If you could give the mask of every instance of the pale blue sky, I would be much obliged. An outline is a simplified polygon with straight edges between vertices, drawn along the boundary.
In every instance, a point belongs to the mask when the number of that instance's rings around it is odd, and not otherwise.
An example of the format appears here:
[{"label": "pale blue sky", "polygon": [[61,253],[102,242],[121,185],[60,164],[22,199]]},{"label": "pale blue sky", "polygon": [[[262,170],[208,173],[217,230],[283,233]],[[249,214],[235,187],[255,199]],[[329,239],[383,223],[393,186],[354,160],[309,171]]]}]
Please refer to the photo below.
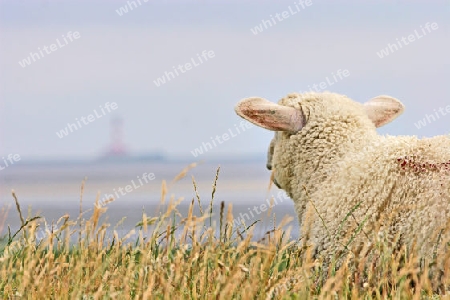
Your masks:
[{"label": "pale blue sky", "polygon": [[[0,155],[20,154],[23,160],[39,157],[54,158],[85,157],[92,158],[100,154],[109,143],[109,121],[112,116],[121,116],[124,120],[125,142],[131,151],[138,152],[161,148],[170,154],[194,158],[190,152],[212,137],[232,130],[242,120],[234,114],[233,106],[243,97],[260,96],[275,101],[287,93],[307,90],[309,86],[324,81],[339,69],[349,71],[350,75],[327,88],[362,102],[381,94],[388,94],[401,100],[407,107],[403,116],[379,131],[383,133],[426,136],[450,133],[450,114],[419,129],[413,124],[435,110],[450,105],[450,6],[448,1],[312,1],[312,5],[256,35],[250,31],[263,20],[294,7],[294,1],[149,1],[121,16],[115,12],[128,1],[0,1]],[[270,132],[253,127],[209,151],[200,158],[232,154],[264,153],[272,136]],[[61,139],[55,134],[77,118],[86,117],[107,102],[117,102],[117,109]],[[153,82],[175,66],[188,63],[204,50],[214,50],[214,57],[159,87]],[[55,43],[70,31],[80,33],[79,38],[23,68],[18,64],[32,52]],[[377,52],[400,39],[421,30],[427,22],[438,24],[439,28],[383,58],[377,57]]]}]

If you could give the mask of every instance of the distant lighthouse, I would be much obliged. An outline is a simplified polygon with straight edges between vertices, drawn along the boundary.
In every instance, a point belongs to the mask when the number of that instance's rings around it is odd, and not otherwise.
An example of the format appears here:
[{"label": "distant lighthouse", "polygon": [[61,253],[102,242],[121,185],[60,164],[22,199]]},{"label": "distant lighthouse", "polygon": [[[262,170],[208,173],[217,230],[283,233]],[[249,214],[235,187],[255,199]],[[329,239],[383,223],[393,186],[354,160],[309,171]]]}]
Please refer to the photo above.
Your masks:
[{"label": "distant lighthouse", "polygon": [[114,117],[111,121],[110,125],[111,129],[111,143],[107,152],[107,156],[125,156],[128,154],[126,148],[126,147],[123,141],[123,119],[119,117]]},{"label": "distant lighthouse", "polygon": [[111,119],[110,126],[110,141],[109,145],[103,153],[99,158],[100,161],[113,162],[119,162],[142,161],[160,161],[165,160],[165,156],[163,151],[156,151],[158,150],[149,151],[139,154],[134,153],[130,154],[124,142],[124,133],[123,126],[124,122],[121,117],[115,117]]}]

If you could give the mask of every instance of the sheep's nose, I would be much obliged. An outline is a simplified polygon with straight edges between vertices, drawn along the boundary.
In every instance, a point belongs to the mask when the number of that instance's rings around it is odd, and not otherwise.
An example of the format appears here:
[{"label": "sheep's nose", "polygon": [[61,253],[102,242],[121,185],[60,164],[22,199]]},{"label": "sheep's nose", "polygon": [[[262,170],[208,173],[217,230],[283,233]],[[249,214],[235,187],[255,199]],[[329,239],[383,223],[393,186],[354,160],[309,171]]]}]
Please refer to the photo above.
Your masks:
[{"label": "sheep's nose", "polygon": [[272,166],[271,163],[267,163],[266,166],[266,167],[268,170],[272,170]]}]

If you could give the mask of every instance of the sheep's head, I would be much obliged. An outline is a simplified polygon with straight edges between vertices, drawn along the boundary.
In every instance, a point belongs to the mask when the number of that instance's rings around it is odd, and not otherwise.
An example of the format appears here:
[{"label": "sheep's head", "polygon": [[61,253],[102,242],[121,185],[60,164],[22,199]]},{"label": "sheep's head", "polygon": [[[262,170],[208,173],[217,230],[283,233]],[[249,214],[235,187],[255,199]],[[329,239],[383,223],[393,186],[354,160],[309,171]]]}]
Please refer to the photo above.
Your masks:
[{"label": "sheep's head", "polygon": [[[389,96],[379,96],[372,99],[362,105],[344,96],[330,93],[309,93],[307,94],[291,94],[280,100],[278,105],[269,101],[258,97],[245,98],[236,105],[235,110],[238,115],[258,126],[275,132],[275,137],[271,142],[268,150],[267,167],[271,171],[273,167],[277,171],[285,166],[275,166],[272,157],[277,150],[280,143],[287,143],[283,140],[288,138],[292,135],[297,135],[307,128],[309,123],[318,123],[337,114],[344,115],[349,115],[354,114],[361,119],[361,123],[370,128],[380,127],[392,121],[403,112],[404,108],[403,104],[396,99]],[[283,183],[277,180],[277,172],[274,172],[273,180],[276,185],[281,188],[286,189]]]}]

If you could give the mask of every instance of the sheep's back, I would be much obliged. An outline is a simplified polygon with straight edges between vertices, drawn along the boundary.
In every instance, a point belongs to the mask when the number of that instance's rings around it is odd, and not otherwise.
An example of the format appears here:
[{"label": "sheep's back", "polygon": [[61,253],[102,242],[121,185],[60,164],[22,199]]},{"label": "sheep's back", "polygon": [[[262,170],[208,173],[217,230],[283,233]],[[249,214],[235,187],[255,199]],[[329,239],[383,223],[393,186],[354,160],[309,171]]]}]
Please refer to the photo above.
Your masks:
[{"label": "sheep's back", "polygon": [[[435,246],[439,239],[442,241],[447,238],[447,224],[450,218],[450,138],[443,136],[420,140],[414,137],[385,137],[381,138],[361,152],[349,155],[343,159],[317,191],[311,196],[310,205],[320,217],[315,219],[311,234],[313,239],[317,244],[319,251],[328,251],[346,244],[350,241],[363,244],[376,235],[393,243],[412,245],[414,241],[422,254],[429,254],[436,250]],[[352,236],[359,229],[358,236]]]}]

